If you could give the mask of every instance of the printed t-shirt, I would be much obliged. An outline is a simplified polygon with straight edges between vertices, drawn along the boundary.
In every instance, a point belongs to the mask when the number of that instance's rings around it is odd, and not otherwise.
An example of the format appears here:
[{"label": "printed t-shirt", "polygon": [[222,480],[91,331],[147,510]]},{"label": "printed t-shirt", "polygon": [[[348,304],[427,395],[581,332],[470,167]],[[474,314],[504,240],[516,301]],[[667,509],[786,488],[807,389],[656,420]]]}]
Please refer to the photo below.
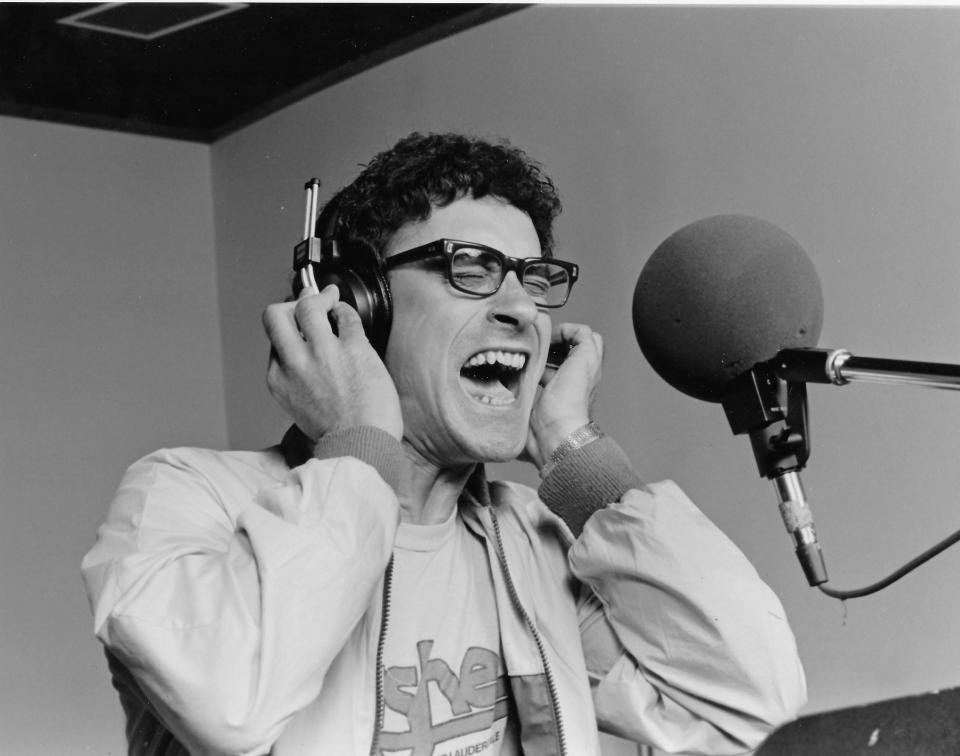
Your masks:
[{"label": "printed t-shirt", "polygon": [[519,751],[516,715],[511,710],[508,681],[503,667],[493,583],[484,543],[468,530],[456,512],[444,523],[426,526],[401,523],[395,540],[390,595],[390,611],[384,650],[384,725],[379,737],[380,753],[384,756],[515,756]]}]

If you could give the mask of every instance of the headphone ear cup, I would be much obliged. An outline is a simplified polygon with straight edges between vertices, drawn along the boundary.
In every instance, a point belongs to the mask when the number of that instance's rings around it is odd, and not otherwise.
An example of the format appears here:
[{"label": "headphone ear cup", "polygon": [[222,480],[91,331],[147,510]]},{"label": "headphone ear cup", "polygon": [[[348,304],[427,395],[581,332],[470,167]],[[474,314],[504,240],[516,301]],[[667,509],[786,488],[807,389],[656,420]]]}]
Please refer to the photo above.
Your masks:
[{"label": "headphone ear cup", "polygon": [[[310,244],[316,243],[316,248],[310,246],[308,258],[316,283],[320,290],[332,283],[338,287],[341,301],[353,307],[359,314],[366,336],[380,356],[384,357],[392,321],[392,299],[388,283],[376,252],[344,244],[339,238],[340,228],[340,192],[327,203],[314,223],[314,236],[310,237]],[[293,281],[294,297],[298,296],[302,287],[301,277],[296,269],[298,259],[295,252],[295,275]]]},{"label": "headphone ear cup", "polygon": [[384,356],[392,319],[392,301],[386,278],[381,270],[374,268],[353,268],[334,263],[311,263],[318,288],[322,290],[326,286],[333,284],[338,287],[341,301],[353,307],[359,314],[367,338],[381,357]]},{"label": "headphone ear cup", "polygon": [[393,307],[391,290],[384,270],[379,267],[374,267],[369,270],[370,288],[377,303],[375,313],[371,320],[370,327],[365,329],[369,339],[381,358],[385,357],[386,347],[392,324]]}]

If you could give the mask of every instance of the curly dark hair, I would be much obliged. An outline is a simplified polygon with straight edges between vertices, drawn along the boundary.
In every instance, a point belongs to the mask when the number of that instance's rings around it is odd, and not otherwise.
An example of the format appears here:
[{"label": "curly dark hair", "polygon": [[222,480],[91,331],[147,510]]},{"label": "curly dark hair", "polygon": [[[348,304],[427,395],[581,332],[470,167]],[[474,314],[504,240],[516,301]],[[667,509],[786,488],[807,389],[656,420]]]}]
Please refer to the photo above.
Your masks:
[{"label": "curly dark hair", "polygon": [[538,236],[544,256],[553,254],[553,221],[561,210],[561,203],[552,180],[544,174],[539,164],[504,139],[496,143],[457,133],[423,134],[415,132],[403,138],[392,148],[376,155],[352,183],[339,191],[326,206],[317,223],[319,229],[324,229],[334,206],[337,212],[337,237],[343,245],[382,257],[384,247],[395,232],[407,223],[425,220],[434,207],[444,207],[465,195],[477,199],[490,195],[505,201],[530,216]]}]

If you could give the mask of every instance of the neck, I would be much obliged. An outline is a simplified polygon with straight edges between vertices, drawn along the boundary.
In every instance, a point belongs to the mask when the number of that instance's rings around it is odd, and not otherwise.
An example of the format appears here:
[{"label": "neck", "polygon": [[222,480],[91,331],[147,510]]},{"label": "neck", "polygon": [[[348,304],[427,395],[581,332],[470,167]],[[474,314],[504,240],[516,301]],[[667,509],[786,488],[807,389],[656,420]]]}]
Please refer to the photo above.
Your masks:
[{"label": "neck", "polygon": [[441,467],[427,460],[408,444],[404,442],[403,447],[407,463],[402,479],[399,497],[402,521],[414,524],[429,525],[444,522],[448,519],[455,508],[468,478],[475,468],[475,464],[469,464],[451,467]]}]

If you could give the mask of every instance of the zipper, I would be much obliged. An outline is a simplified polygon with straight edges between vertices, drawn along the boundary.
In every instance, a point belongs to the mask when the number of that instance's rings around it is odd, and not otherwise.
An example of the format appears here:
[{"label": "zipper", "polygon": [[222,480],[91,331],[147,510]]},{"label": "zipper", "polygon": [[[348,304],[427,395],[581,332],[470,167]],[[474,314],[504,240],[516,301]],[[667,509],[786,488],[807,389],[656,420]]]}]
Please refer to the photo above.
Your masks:
[{"label": "zipper", "polygon": [[507,563],[498,519],[493,509],[488,507],[491,516],[499,559],[503,568],[506,585],[512,601],[532,634],[543,664],[553,711],[557,727],[559,746],[559,755],[566,755],[566,742],[557,689],[555,679],[546,652],[543,640],[536,626],[520,600],[511,576]]},{"label": "zipper", "polygon": [[385,641],[389,622],[390,606],[390,597],[393,568],[393,557],[392,554],[385,571],[381,622],[376,658],[376,692],[375,725],[370,752],[370,756],[377,756],[379,736],[383,726],[384,714],[384,675],[383,660]]}]

